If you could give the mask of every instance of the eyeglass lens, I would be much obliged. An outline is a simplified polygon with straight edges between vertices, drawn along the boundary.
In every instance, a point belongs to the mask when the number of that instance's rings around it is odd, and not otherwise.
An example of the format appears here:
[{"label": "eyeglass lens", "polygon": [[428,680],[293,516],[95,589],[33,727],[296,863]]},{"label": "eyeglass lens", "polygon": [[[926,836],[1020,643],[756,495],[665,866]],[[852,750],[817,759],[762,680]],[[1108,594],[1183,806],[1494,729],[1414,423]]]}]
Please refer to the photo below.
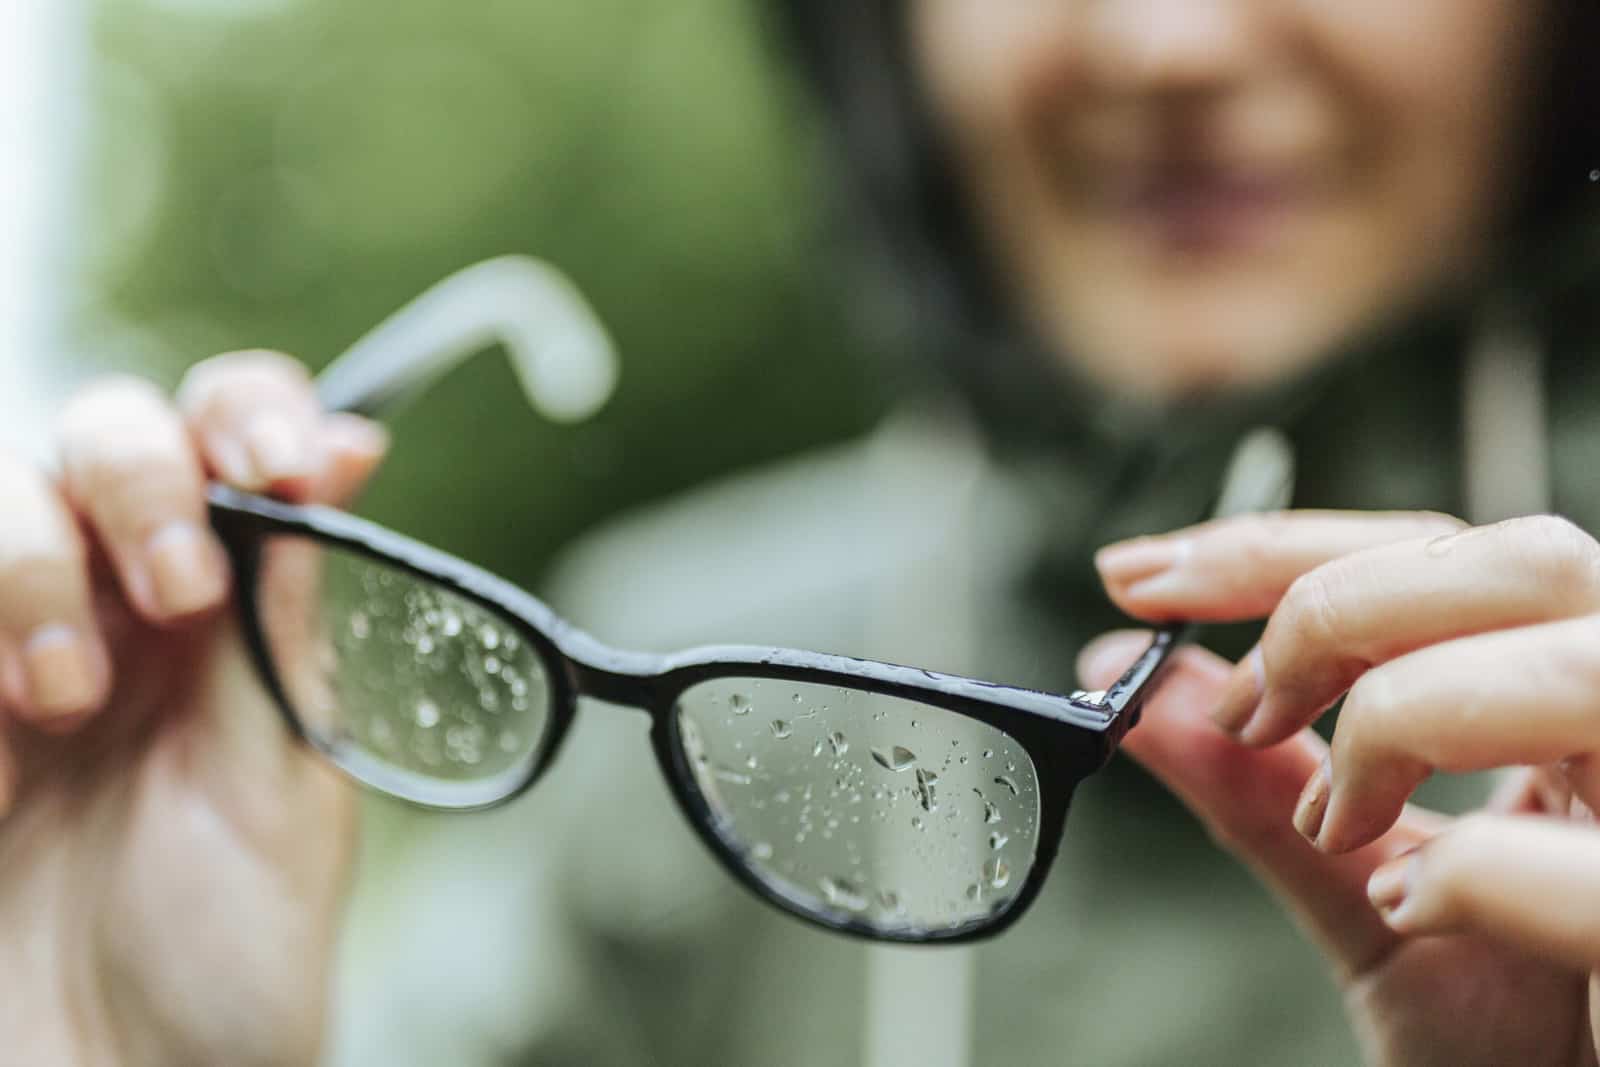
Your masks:
[{"label": "eyeglass lens", "polygon": [[904,935],[983,923],[1008,910],[1025,883],[1036,854],[1040,817],[1038,781],[1033,763],[1021,746],[997,728],[940,707],[832,685],[752,678],[721,678],[697,684],[681,694],[674,717],[696,786],[712,813],[717,833],[771,889],[794,907]]},{"label": "eyeglass lens", "polygon": [[300,725],[312,739],[369,784],[420,803],[467,807],[500,799],[525,779],[551,721],[549,675],[542,659],[508,620],[451,590],[393,566],[301,537],[271,537],[263,546],[256,590],[259,616],[270,656]]}]

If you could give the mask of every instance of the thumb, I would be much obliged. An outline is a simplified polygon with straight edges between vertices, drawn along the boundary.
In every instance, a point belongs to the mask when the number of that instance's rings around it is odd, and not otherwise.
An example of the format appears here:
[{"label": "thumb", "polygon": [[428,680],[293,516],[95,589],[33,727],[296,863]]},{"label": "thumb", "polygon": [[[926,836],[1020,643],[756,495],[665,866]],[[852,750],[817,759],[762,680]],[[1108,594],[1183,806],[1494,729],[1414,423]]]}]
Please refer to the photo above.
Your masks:
[{"label": "thumb", "polygon": [[375,472],[388,451],[389,435],[382,425],[370,419],[348,413],[333,413],[324,417],[320,430],[321,444],[326,459],[322,471],[316,480],[310,496],[312,502],[341,507],[351,502]]},{"label": "thumb", "polygon": [[[1292,816],[1302,789],[1319,771],[1328,746],[1308,729],[1273,747],[1255,750],[1238,744],[1213,725],[1207,713],[1220,698],[1232,666],[1209,651],[1191,646],[1180,650],[1143,711],[1139,725],[1128,733],[1121,747],[1184,802],[1216,841],[1253,869],[1348,978],[1364,972],[1385,957],[1399,941],[1369,904],[1365,882],[1378,865],[1430,836],[1434,825],[1422,812],[1408,812],[1385,837],[1355,852],[1330,857],[1314,849],[1293,827]],[[1117,632],[1101,636],[1084,649],[1077,664],[1083,685],[1100,689],[1114,681],[1149,642],[1147,633]]]}]

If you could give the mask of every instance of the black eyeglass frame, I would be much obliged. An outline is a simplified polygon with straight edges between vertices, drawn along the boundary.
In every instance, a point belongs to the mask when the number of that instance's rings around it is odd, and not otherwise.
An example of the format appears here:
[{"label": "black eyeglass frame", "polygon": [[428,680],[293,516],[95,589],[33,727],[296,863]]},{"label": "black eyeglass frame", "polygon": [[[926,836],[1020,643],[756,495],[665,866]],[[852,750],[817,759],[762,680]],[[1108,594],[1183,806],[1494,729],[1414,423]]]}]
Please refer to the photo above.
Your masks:
[{"label": "black eyeglass frame", "polygon": [[[213,484],[208,490],[211,519],[236,567],[239,610],[250,654],[289,731],[372,789],[431,810],[475,811],[493,808],[519,797],[549,769],[577,713],[580,695],[645,711],[652,718],[651,741],[658,764],[682,813],[724,868],[768,903],[830,929],[871,939],[913,943],[970,941],[998,934],[1020,918],[1038,894],[1059,846],[1071,797],[1078,784],[1108,761],[1182,638],[1180,627],[1159,630],[1145,653],[1104,693],[1051,694],[877,661],[800,650],[755,646],[711,646],[662,655],[615,650],[568,623],[523,588],[450,554],[437,550],[370,521],[328,507],[295,505]],[[1039,830],[1033,863],[1020,889],[1003,911],[951,928],[885,929],[810,899],[789,895],[760,875],[737,844],[718,831],[719,819],[697,786],[674,712],[679,696],[697,683],[728,677],[770,679],[844,687],[928,704],[983,723],[1012,737],[1033,761],[1039,790]],[[274,536],[302,537],[395,568],[487,608],[516,626],[543,663],[550,686],[549,724],[520,777],[480,802],[444,807],[387,788],[303,725],[277,669],[262,622],[258,592],[263,547]]]}]

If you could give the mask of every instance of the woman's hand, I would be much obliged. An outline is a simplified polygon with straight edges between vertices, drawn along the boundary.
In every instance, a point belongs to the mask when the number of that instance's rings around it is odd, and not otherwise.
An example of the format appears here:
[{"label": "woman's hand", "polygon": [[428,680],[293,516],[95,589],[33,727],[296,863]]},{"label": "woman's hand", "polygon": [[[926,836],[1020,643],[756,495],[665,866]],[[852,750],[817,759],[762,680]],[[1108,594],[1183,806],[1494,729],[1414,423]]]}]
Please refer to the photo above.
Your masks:
[{"label": "woman's hand", "polygon": [[92,384],[69,404],[60,421],[60,477],[0,455],[0,1026],[7,1062],[35,1064],[309,1064],[317,1056],[337,909],[353,842],[352,798],[332,770],[292,742],[256,678],[227,608],[232,580],[225,554],[210,529],[203,492],[207,477],[297,500],[337,503],[349,498],[374,470],[386,447],[381,429],[364,420],[321,413],[303,367],[283,356],[249,353],[219,357],[193,369],[174,405],[147,383],[121,377]]},{"label": "woman's hand", "polygon": [[[1109,547],[1096,560],[1108,590],[1123,610],[1145,619],[1231,620],[1270,616],[1260,644],[1234,668],[1201,649],[1185,649],[1123,746],[1187,803],[1218,841],[1255,869],[1331,957],[1369,1061],[1382,1064],[1595,1064],[1600,960],[1600,832],[1589,813],[1600,809],[1600,544],[1556,517],[1531,517],[1474,529],[1437,514],[1297,513],[1231,519]],[[1434,770],[1464,771],[1517,766],[1485,812],[1453,820],[1406,805],[1411,792]],[[1138,635],[1113,633],[1086,648],[1079,669],[1089,688],[1108,685],[1143,646]],[[1306,727],[1342,695],[1346,696],[1331,748]]]}]

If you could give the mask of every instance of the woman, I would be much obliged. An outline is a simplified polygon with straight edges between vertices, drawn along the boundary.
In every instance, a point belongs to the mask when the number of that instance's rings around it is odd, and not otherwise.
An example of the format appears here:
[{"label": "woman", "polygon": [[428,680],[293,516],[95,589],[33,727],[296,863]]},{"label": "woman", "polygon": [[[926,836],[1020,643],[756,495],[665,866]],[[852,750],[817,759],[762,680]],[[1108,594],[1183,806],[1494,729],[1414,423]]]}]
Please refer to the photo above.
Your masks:
[{"label": "woman", "polygon": [[[1515,280],[1514,323],[1562,322],[1576,283],[1552,244],[1584,209],[1593,138],[1553,103],[1577,100],[1580,53],[1594,40],[1592,4],[1425,0],[1405,8],[1220,0],[1108,4],[917,0],[906,5],[795,5],[793,16],[913,301],[1005,453],[1049,480],[1072,471],[1083,497],[1039,588],[1070,584],[1109,530],[1149,531],[1197,512],[1225,440],[1262,416],[1291,424],[1308,456],[1304,501],[1460,511],[1440,450],[1453,447],[1456,351],[1517,371],[1521,332],[1476,311]],[[0,1019],[24,1062],[307,1062],[320,1042],[329,948],[348,855],[348,800],[322,767],[283,738],[218,612],[230,580],[202,516],[204,475],[296,499],[345,500],[383,455],[377,427],[319,413],[302,370],[281,356],[223,356],[194,370],[174,404],[126,379],[94,385],[63,414],[59,484],[15,460],[2,465],[0,693],[9,719],[0,783],[9,811],[0,833],[0,969],[9,990]],[[1127,744],[1275,887],[1345,973],[1354,1016],[1375,1062],[1582,1062],[1592,1049],[1583,976],[1600,958],[1583,909],[1595,836],[1586,825],[1469,821],[1447,829],[1399,806],[1427,768],[1565,763],[1513,782],[1501,811],[1567,811],[1566,789],[1587,797],[1586,756],[1600,741],[1582,713],[1599,695],[1586,659],[1598,548],[1573,526],[1537,519],[1477,531],[1432,514],[1307,513],[1203,528],[1112,547],[1097,558],[1112,598],[1139,617],[1271,618],[1263,640],[1233,673],[1208,653],[1192,652]],[[1549,345],[1555,503],[1583,519],[1600,516],[1600,493],[1582,497],[1584,443],[1581,337],[1540,328]],[[1326,773],[1319,741],[1298,729],[1360,677]],[[1082,667],[1091,685],[1116,672],[1131,646],[1115,635],[1087,648]],[[233,937],[200,945],[182,935],[211,913],[233,917]]]}]

